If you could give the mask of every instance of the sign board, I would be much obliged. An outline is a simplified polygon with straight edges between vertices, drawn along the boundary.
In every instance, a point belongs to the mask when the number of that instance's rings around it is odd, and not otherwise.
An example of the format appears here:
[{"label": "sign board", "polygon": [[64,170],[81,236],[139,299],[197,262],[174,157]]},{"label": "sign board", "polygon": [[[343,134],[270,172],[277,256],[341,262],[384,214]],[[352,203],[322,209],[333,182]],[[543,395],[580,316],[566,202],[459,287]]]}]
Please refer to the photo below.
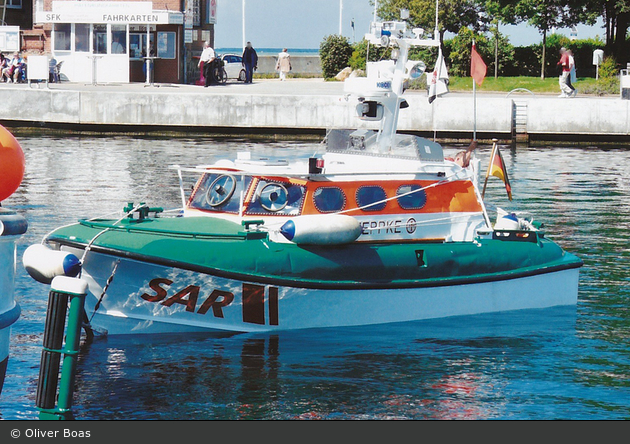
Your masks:
[{"label": "sign board", "polygon": [[28,58],[28,62],[27,77],[29,81],[36,80],[49,80],[49,61],[47,56],[35,55],[30,55]]},{"label": "sign board", "polygon": [[19,26],[0,26],[0,51],[5,52],[14,52],[19,51],[20,47],[20,41],[19,34],[20,30]]},{"label": "sign board", "polygon": [[148,23],[163,24],[183,24],[184,20],[182,12],[176,11],[153,11],[153,2],[97,1],[53,1],[52,11],[36,10],[35,23],[83,23],[144,24]]},{"label": "sign board", "polygon": [[217,0],[207,0],[207,12],[206,16],[208,20],[207,23],[210,24],[216,24],[217,22]]},{"label": "sign board", "polygon": [[184,43],[193,43],[193,33],[192,29],[185,29],[184,32]]}]

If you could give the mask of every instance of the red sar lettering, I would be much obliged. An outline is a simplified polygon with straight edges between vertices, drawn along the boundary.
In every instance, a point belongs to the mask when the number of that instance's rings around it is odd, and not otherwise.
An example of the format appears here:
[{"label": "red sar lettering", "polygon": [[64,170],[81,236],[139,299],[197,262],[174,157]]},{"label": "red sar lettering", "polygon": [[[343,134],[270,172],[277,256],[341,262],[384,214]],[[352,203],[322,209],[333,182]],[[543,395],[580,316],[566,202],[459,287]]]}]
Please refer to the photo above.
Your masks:
[{"label": "red sar lettering", "polygon": [[[157,278],[149,281],[149,287],[156,293],[152,295],[145,293],[140,296],[148,302],[160,302],[165,306],[171,306],[176,303],[185,306],[187,312],[194,312],[199,298],[200,287],[195,285],[190,285],[179,291],[172,296],[165,300],[168,294],[168,290],[161,285],[170,286],[174,282],[165,278]],[[199,314],[206,314],[211,307],[213,315],[220,318],[224,318],[222,308],[232,303],[234,299],[234,295],[230,292],[214,289],[202,304],[197,312]]]}]

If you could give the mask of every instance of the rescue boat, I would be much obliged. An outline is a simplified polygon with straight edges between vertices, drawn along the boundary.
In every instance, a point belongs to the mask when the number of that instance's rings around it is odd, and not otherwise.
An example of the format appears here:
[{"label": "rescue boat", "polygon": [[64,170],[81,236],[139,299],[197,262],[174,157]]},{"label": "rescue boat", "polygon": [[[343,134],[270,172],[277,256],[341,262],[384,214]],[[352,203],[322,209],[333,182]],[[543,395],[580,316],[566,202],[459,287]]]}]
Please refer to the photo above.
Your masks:
[{"label": "rescue boat", "polygon": [[[422,39],[422,30],[408,30],[404,22],[373,23],[366,37],[371,44],[396,47],[396,59],[368,64],[367,77],[346,79],[344,90],[365,127],[353,130],[337,129],[326,134],[325,152],[310,158],[291,162],[274,159],[255,159],[247,151],[230,160],[189,168],[176,166],[177,174],[196,173],[200,177],[189,196],[181,185],[182,208],[176,215],[145,204],[128,204],[117,219],[93,218],[54,230],[38,245],[29,247],[23,257],[24,266],[34,278],[47,283],[57,275],[78,276],[87,281],[86,317],[94,331],[112,334],[166,333],[196,331],[251,332],[390,323],[442,317],[577,304],[580,260],[547,237],[537,222],[498,208],[490,215],[480,191],[479,162],[472,148],[455,159],[445,157],[442,146],[428,139],[396,132],[398,116],[407,103],[402,96],[407,81],[420,77],[426,68],[422,62],[407,60],[410,46],[438,47],[438,38]],[[369,122],[377,122],[378,129],[370,129]]]}]

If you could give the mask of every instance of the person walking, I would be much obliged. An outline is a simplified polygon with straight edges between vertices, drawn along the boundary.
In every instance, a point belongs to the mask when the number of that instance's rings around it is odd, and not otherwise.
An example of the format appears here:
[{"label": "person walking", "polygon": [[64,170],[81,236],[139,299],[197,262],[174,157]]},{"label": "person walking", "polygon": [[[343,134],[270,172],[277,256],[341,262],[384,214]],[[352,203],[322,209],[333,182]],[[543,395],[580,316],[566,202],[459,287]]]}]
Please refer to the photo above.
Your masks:
[{"label": "person walking", "polygon": [[576,72],[576,68],[574,56],[572,50],[567,50],[567,55],[568,53],[570,71],[569,80],[569,85],[572,89],[572,97],[575,97],[577,94],[577,90],[574,85],[577,81]]},{"label": "person walking", "polygon": [[569,61],[569,57],[566,48],[562,47],[560,50],[560,59],[557,63],[558,66],[561,66],[562,71],[560,76],[559,81],[561,92],[560,97],[570,97],[573,93],[573,88],[569,84],[570,70]]},{"label": "person walking", "polygon": [[251,42],[247,42],[247,43],[242,56],[243,62],[243,66],[245,67],[246,77],[245,83],[251,84],[253,80],[253,73],[257,68],[258,57],[256,51],[252,46]]},{"label": "person walking", "polygon": [[278,54],[278,58],[276,66],[276,71],[279,71],[279,76],[281,81],[285,81],[287,73],[292,70],[290,59],[287,48],[284,48],[283,51]]},{"label": "person walking", "polygon": [[203,70],[204,82],[204,87],[208,87],[212,80],[212,76],[211,69],[212,63],[216,57],[215,53],[213,49],[210,45],[210,41],[205,41],[203,49],[198,63],[198,67]]}]

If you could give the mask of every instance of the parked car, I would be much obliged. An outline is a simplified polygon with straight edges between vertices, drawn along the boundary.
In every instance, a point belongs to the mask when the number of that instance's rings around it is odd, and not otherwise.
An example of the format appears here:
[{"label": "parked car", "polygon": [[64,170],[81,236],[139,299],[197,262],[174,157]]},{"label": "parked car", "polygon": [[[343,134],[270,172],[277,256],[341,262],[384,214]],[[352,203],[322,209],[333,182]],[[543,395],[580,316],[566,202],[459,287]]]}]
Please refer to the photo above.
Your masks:
[{"label": "parked car", "polygon": [[244,68],[242,64],[242,57],[234,54],[225,54],[221,56],[221,60],[223,60],[225,73],[227,74],[227,79],[236,79],[240,81],[245,81],[246,76]]}]

